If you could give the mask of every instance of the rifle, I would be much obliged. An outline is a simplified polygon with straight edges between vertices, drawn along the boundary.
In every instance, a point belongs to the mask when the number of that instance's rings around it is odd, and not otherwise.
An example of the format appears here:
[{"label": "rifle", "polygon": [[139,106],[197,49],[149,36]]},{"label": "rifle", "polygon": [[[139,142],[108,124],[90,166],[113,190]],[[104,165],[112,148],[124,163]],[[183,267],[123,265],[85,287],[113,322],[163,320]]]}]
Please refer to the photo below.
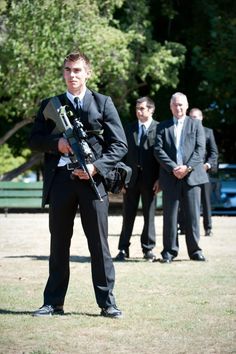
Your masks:
[{"label": "rifle", "polygon": [[[91,163],[93,155],[91,150],[86,140],[87,139],[87,135],[83,128],[83,125],[78,118],[74,118],[72,125],[67,115],[73,116],[72,112],[68,110],[68,106],[62,106],[60,101],[57,97],[53,97],[48,103],[43,112],[45,119],[50,119],[54,121],[56,125],[56,129],[59,133],[63,133],[63,135],[68,141],[73,151],[73,155],[70,157],[72,161],[72,166],[71,170],[76,168],[80,168],[88,174],[90,184],[96,195],[100,201],[103,201],[95,182],[89,171],[88,172],[87,164]],[[71,175],[72,179],[75,176]]]}]

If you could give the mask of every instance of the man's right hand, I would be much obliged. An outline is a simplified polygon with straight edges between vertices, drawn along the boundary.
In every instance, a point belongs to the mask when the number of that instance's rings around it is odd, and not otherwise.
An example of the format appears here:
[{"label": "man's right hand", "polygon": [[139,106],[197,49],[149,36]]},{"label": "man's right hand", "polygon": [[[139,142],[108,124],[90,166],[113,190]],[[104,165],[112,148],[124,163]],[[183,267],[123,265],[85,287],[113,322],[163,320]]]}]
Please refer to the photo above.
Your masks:
[{"label": "man's right hand", "polygon": [[60,138],[58,142],[58,149],[60,153],[65,154],[73,154],[73,152],[67,140],[68,139],[62,138]]},{"label": "man's right hand", "polygon": [[182,165],[175,167],[173,170],[173,174],[174,174],[176,178],[181,179],[183,179],[188,173],[188,169],[187,165]]}]

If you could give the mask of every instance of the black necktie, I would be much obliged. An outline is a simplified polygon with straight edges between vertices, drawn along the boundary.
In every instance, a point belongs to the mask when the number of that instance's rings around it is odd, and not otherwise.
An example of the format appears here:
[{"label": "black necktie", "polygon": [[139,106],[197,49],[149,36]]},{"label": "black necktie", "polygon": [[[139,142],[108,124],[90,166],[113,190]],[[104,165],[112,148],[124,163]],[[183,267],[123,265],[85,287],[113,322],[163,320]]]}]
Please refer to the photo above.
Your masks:
[{"label": "black necktie", "polygon": [[75,105],[76,117],[79,118],[81,117],[81,102],[79,98],[80,97],[75,97],[74,99]]},{"label": "black necktie", "polygon": [[141,125],[141,129],[140,144],[139,142],[140,147],[143,145],[145,136],[146,134],[146,128],[144,124]]},{"label": "black necktie", "polygon": [[138,154],[138,165],[141,170],[143,166],[143,147],[146,134],[146,128],[144,124],[142,124],[141,127],[141,132],[139,145]]}]

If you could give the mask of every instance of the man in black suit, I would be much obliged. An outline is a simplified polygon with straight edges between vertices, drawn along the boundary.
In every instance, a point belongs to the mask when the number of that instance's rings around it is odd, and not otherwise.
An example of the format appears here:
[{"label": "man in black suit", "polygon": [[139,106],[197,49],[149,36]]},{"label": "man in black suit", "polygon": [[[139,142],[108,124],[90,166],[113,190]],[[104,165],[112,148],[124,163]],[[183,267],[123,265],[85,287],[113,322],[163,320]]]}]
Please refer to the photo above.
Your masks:
[{"label": "man in black suit", "polygon": [[[49,225],[51,236],[51,241],[49,267],[49,277],[44,292],[44,302],[42,307],[34,312],[34,316],[50,316],[56,314],[63,314],[63,307],[69,280],[69,256],[74,220],[79,206],[82,225],[86,236],[91,257],[92,279],[97,303],[101,310],[101,316],[116,318],[122,317],[122,312],[117,308],[113,292],[115,277],[114,267],[108,246],[108,197],[104,183],[104,178],[107,174],[127,152],[127,143],[120,119],[111,98],[92,91],[85,86],[91,74],[90,60],[81,52],[75,52],[68,55],[64,61],[63,75],[67,88],[67,92],[56,97],[60,100],[62,106],[67,104],[73,113],[79,118],[88,134],[88,142],[94,155],[93,161],[87,164],[87,172],[80,167],[70,170],[72,149],[68,141],[61,133],[57,133],[55,129],[55,123],[47,117],[45,108],[51,100],[47,99],[42,102],[33,127],[30,139],[31,149],[45,152],[43,200],[43,206],[49,203]],[[93,178],[103,201],[98,199],[89,182],[89,173]],[[101,135],[90,134],[89,131],[100,131]],[[80,107],[76,106],[79,100]]]},{"label": "man in black suit", "polygon": [[[206,146],[204,163],[204,167],[206,171],[209,175],[217,171],[218,159],[218,149],[215,140],[213,130],[204,126],[203,125],[205,134],[206,142]],[[203,216],[203,225],[205,232],[205,236],[212,236],[212,228],[211,205],[211,182],[206,183],[201,185],[201,200]],[[178,220],[179,230],[181,234],[185,234],[185,216],[182,208],[180,207],[178,216]],[[192,108],[189,113],[189,116],[193,119],[198,119],[203,122],[203,115],[201,110],[197,108]]]},{"label": "man in black suit", "polygon": [[[204,167],[207,173],[213,173],[217,171],[218,159],[218,149],[216,144],[214,135],[213,130],[204,126],[205,135],[206,141],[206,149],[205,154]],[[201,185],[201,197],[203,216],[203,225],[205,232],[205,236],[212,236],[212,229],[211,206],[211,182],[206,183]],[[197,108],[192,108],[189,114],[192,119],[199,119],[201,122],[203,119],[203,115],[201,110]]]},{"label": "man in black suit", "polygon": [[141,97],[136,102],[136,112],[137,120],[127,125],[125,130],[128,143],[128,152],[125,159],[126,164],[132,168],[132,174],[130,182],[123,195],[123,223],[118,246],[119,252],[115,259],[122,262],[129,257],[130,238],[131,238],[136,215],[137,213],[140,197],[141,195],[143,218],[144,216],[144,224],[141,236],[141,246],[144,259],[152,261],[156,258],[152,250],[155,246],[156,242],[156,236],[154,220],[155,216],[156,200],[156,194],[159,189],[159,185],[158,181],[159,175],[159,164],[155,158],[153,152],[153,147],[155,142],[157,122],[152,117],[155,110],[155,103],[148,97]]},{"label": "man in black suit", "polygon": [[173,259],[177,257],[179,249],[177,231],[177,219],[179,203],[183,206],[186,217],[186,242],[188,254],[191,260],[198,261],[206,261],[199,244],[200,236],[199,224],[200,218],[200,199],[201,185],[209,181],[204,167],[205,141],[205,136],[203,127],[200,121],[192,119],[186,115],[188,107],[188,102],[187,97],[182,93],[178,92],[172,95],[170,102],[170,108],[173,115],[171,119],[161,122],[157,128],[157,138],[154,153],[160,164],[160,187],[163,192],[163,249],[161,253],[162,256],[161,263],[171,263]]}]

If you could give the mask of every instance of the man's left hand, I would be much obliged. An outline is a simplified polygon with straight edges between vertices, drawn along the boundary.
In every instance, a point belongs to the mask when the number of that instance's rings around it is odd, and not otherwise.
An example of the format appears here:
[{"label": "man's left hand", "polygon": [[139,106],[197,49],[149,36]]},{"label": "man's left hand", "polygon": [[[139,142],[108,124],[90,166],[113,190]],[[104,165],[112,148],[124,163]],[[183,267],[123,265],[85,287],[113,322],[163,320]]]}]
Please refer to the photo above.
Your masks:
[{"label": "man's left hand", "polygon": [[159,184],[159,180],[156,180],[153,187],[154,194],[156,194],[161,191],[160,185]]},{"label": "man's left hand", "polygon": [[[77,168],[71,173],[75,176],[80,177],[78,178],[88,180],[89,178],[89,174],[85,171],[83,169],[79,169]],[[92,164],[87,164],[86,166],[91,176],[94,176],[97,172],[96,167]]]}]

